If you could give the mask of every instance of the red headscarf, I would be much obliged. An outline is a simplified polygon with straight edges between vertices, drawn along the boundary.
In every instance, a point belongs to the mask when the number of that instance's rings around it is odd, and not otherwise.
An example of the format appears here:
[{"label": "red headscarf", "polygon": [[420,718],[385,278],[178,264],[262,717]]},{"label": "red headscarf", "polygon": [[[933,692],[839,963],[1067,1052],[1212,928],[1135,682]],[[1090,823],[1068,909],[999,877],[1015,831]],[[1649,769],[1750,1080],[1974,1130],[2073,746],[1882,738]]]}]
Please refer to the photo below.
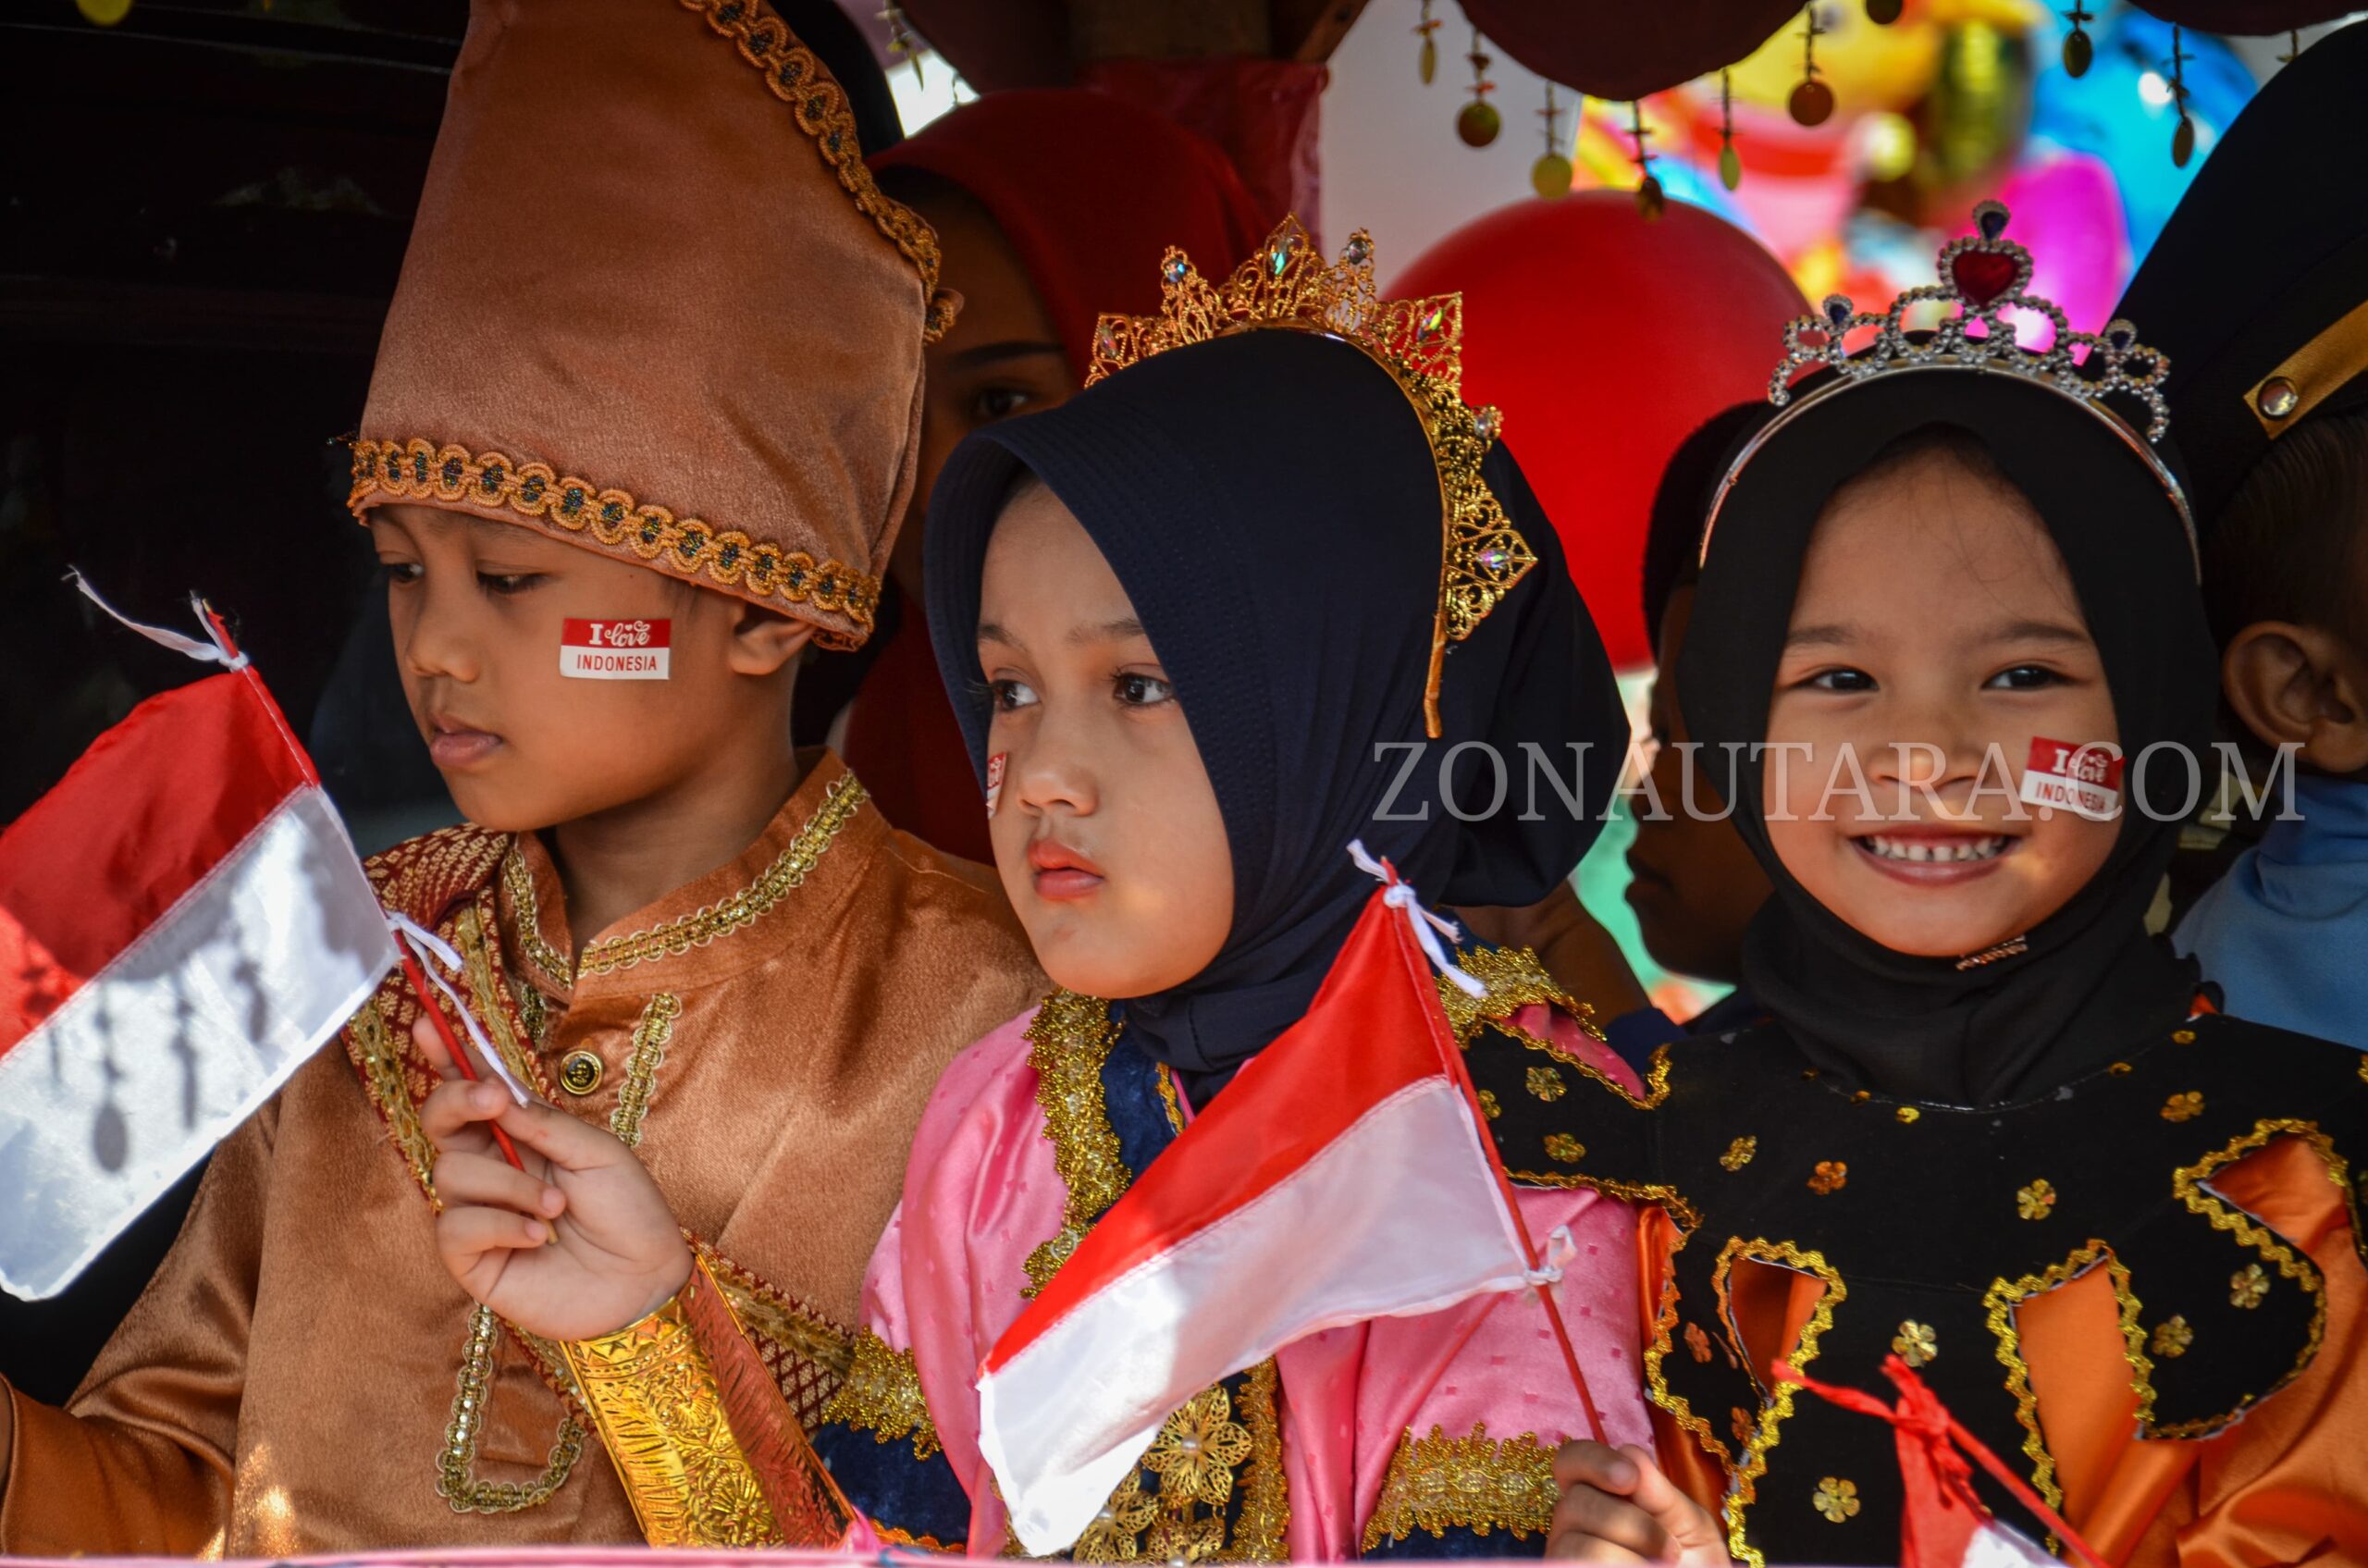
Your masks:
[{"label": "red headscarf", "polygon": [[[1096,321],[1104,311],[1146,315],[1159,308],[1158,263],[1168,245],[1183,248],[1204,275],[1224,277],[1264,239],[1265,228],[1239,176],[1215,144],[1128,101],[1087,89],[1019,89],[993,93],[956,109],[870,160],[872,168],[914,167],[945,178],[980,204],[1009,242],[1036,290],[1079,380],[1085,378]],[[938,674],[919,605],[910,605],[862,683],[846,727],[845,756],[891,822],[949,852],[986,862],[993,856],[973,770]],[[963,279],[947,276],[944,285],[959,292]]]},{"label": "red headscarf", "polygon": [[913,167],[956,183],[983,206],[1017,252],[1081,381],[1088,367],[1092,331],[1102,313],[1152,314],[1159,305],[1159,259],[1170,244],[1183,249],[1204,275],[1224,277],[1264,239],[1266,228],[1236,171],[1215,144],[1134,103],[1085,88],[1000,91],[961,106],[870,160],[874,169]]}]

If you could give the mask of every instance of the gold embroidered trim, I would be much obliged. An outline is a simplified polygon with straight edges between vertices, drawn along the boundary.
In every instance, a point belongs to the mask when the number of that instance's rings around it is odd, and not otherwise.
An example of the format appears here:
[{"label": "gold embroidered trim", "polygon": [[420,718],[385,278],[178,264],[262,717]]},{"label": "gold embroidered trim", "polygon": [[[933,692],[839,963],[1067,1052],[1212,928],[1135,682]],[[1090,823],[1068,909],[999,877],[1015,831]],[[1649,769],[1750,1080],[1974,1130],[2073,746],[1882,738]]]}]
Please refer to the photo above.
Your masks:
[{"label": "gold embroidered trim", "polygon": [[1386,1540],[1400,1543],[1419,1529],[1440,1540],[1450,1526],[1486,1536],[1501,1526],[1518,1539],[1547,1533],[1559,1495],[1552,1477],[1552,1451],[1539,1442],[1534,1431],[1502,1440],[1488,1438],[1486,1424],[1478,1424],[1469,1438],[1449,1438],[1437,1424],[1428,1438],[1419,1438],[1408,1427],[1397,1446],[1373,1512],[1363,1531],[1363,1550],[1370,1555]]},{"label": "gold embroidered trim", "polygon": [[1023,1266],[1030,1282],[1022,1294],[1031,1296],[1047,1283],[1096,1220],[1124,1191],[1132,1175],[1124,1167],[1119,1142],[1108,1121],[1101,1072],[1117,1035],[1104,1001],[1057,990],[1044,1000],[1024,1035],[1031,1046],[1030,1061],[1037,1075],[1036,1097],[1047,1118],[1042,1135],[1054,1144],[1055,1167],[1067,1190],[1062,1231],[1032,1251]]},{"label": "gold embroidered trim", "polygon": [[734,895],[660,925],[588,945],[578,960],[578,977],[605,974],[660,957],[676,957],[751,925],[803,883],[869,796],[857,779],[848,772],[832,784],[821,805],[774,860],[752,883]]},{"label": "gold embroidered trim", "polygon": [[651,996],[632,1034],[633,1050],[610,1119],[610,1131],[629,1148],[637,1148],[642,1137],[642,1126],[676,1019],[681,1015],[682,1002],[676,994],[660,992]]},{"label": "gold embroidered trim", "polygon": [[[1663,1260],[1663,1282],[1653,1323],[1651,1341],[1645,1349],[1645,1373],[1649,1397],[1732,1471],[1733,1453],[1708,1422],[1694,1413],[1688,1401],[1668,1387],[1663,1364],[1673,1345],[1672,1332],[1679,1321],[1675,1257],[1690,1241],[1690,1232],[1681,1231]],[[1738,1443],[1748,1440],[1748,1427],[1736,1427]],[[1723,1288],[1723,1272],[1714,1279],[1714,1285]],[[1722,1296],[1719,1306],[1724,1321],[1724,1304]]]},{"label": "gold embroidered trim", "polygon": [[2283,1135],[2298,1138],[2317,1151],[2327,1176],[2344,1196],[2355,1228],[2362,1221],[2347,1160],[2336,1150],[2332,1139],[2309,1119],[2257,1119],[2252,1130],[2173,1174],[2174,1192],[2189,1210],[2206,1218],[2214,1228],[2230,1232],[2312,1298],[2312,1318],[2307,1341],[2294,1365],[2270,1387],[2248,1397],[2234,1409],[2216,1416],[2154,1427],[2148,1419],[2150,1409],[2141,1405],[2140,1426],[2150,1437],[2187,1438],[2211,1436],[2237,1419],[2253,1404],[2284,1388],[2309,1366],[2324,1340],[2327,1302],[2319,1273],[2311,1261],[2251,1216],[2223,1201],[2209,1186],[2211,1175]]},{"label": "gold embroidered trim", "polygon": [[565,988],[573,985],[573,966],[568,957],[550,945],[540,932],[538,901],[524,860],[514,839],[501,859],[500,877],[518,925],[518,946],[523,957],[536,966],[552,983]]},{"label": "gold embroidered trim", "polygon": [[758,69],[771,93],[792,108],[797,125],[811,140],[856,205],[917,269],[927,308],[924,341],[936,342],[952,322],[960,299],[939,288],[941,254],[935,231],[912,210],[880,191],[865,161],[847,96],[815,54],[802,44],[763,0],[679,0],[685,8],[697,11],[712,31],[732,40],[743,59]]},{"label": "gold embroidered trim", "polygon": [[623,552],[692,581],[703,575],[720,586],[738,588],[751,596],[845,614],[858,628],[853,635],[817,625],[816,641],[843,651],[857,647],[871,630],[881,588],[878,579],[833,559],[818,562],[805,550],[788,550],[696,518],[678,519],[665,506],[641,504],[622,489],[599,487],[539,462],[517,463],[500,452],[472,453],[464,447],[415,437],[406,439],[354,438],[348,509],[361,518],[374,491],[390,500],[462,502],[502,508],[572,534],[585,534],[611,552]]},{"label": "gold embroidered trim", "polygon": [[2144,1333],[2140,1325],[2140,1304],[2131,1291],[2128,1273],[2103,1241],[2093,1239],[2040,1274],[1993,1281],[1983,1296],[1987,1326],[1994,1338],[1996,1358],[2006,1370],[2006,1387],[2016,1401],[2016,1418],[2025,1432],[2022,1451],[2030,1462],[2030,1482],[2052,1507],[2061,1508],[2063,1500],[2053,1456],[2044,1440],[2027,1365],[2021,1355],[2013,1310],[2024,1300],[2057,1289],[2101,1263],[2106,1267],[2117,1305],[2126,1359],[2133,1369],[2132,1386],[2138,1397],[2137,1423],[2142,1432],[2150,1422],[2155,1398]]},{"label": "gold embroidered trim", "polygon": [[[1799,1248],[1789,1242],[1732,1237],[1722,1249],[1712,1274],[1720,1313],[1728,1332],[1743,1341],[1728,1299],[1727,1279],[1735,1258],[1744,1257],[1815,1275],[1826,1288],[1786,1364],[1803,1370],[1816,1358],[1819,1339],[1832,1325],[1835,1308],[1846,1298],[1847,1289],[1842,1278],[1817,1250]],[[1733,1491],[1726,1509],[1730,1549],[1736,1559],[1756,1568],[1765,1568],[1764,1556],[1747,1541],[1747,1512],[1757,1495],[1757,1481],[1767,1473],[1767,1454],[1779,1443],[1781,1424],[1793,1414],[1795,1386],[1785,1382],[1766,1392],[1756,1430],[1733,1473]],[[1657,1337],[1652,1374],[1658,1377],[1658,1356],[1667,1351],[1666,1332]],[[1750,1369],[1755,1381],[1759,1380],[1757,1368]]]},{"label": "gold embroidered trim", "polygon": [[1599,1042],[1605,1037],[1593,1020],[1593,1009],[1561,989],[1530,948],[1458,948],[1457,963],[1488,987],[1484,996],[1473,998],[1439,977],[1437,988],[1456,1039],[1468,1048],[1485,1021],[1508,1037],[1566,1065],[1639,1108],[1656,1108],[1668,1097],[1668,1046],[1656,1047],[1644,1078],[1646,1093],[1640,1098],[1588,1061],[1516,1025],[1512,1016],[1527,1006],[1556,1006],[1571,1015],[1586,1033]]},{"label": "gold embroidered trim", "polygon": [[868,1327],[854,1338],[851,1365],[840,1388],[822,1413],[821,1420],[871,1432],[880,1445],[909,1437],[915,1460],[923,1462],[942,1450],[919,1380],[913,1352],[894,1350]]},{"label": "gold embroidered trim", "polygon": [[[496,923],[482,919],[480,910],[473,906],[460,910],[454,920],[455,945],[462,954],[470,996],[480,1004],[477,1009],[494,1046],[511,1070],[546,1101],[557,1098],[550,1081],[536,1054],[523,1047],[517,1035],[526,1030],[524,1009],[500,976],[491,944]],[[517,1006],[520,1030],[512,1029],[511,1006]]]},{"label": "gold embroidered trim", "polygon": [[[1239,1406],[1223,1382],[1205,1389],[1167,1419],[1150,1451],[1113,1494],[1068,1554],[1076,1562],[1130,1562],[1145,1557],[1171,1562],[1281,1561],[1287,1556],[1289,1503],[1279,1425],[1277,1368],[1271,1357],[1245,1373]],[[1067,1192],[1061,1233],[1035,1249],[1024,1264],[1030,1296],[1054,1275],[1092,1225],[1124,1192],[1133,1179],[1108,1117],[1101,1073],[1118,1034],[1104,1000],[1058,990],[1044,1000],[1026,1032],[1055,1167]],[[1172,1078],[1160,1067],[1160,1092],[1173,1129],[1181,1130],[1182,1117]],[[1238,1485],[1242,1503],[1228,1544],[1223,1511]],[[1025,1556],[1014,1537],[1003,1555]],[[1158,1490],[1144,1490],[1145,1476],[1158,1477]]]},{"label": "gold embroidered trim", "polygon": [[562,1350],[618,1470],[647,1542],[652,1546],[759,1546],[780,1540],[774,1512],[726,1416],[722,1377],[695,1338],[685,1300],[705,1276],[697,1266],[690,1285],[647,1317],[614,1333],[566,1343]]},{"label": "gold embroidered trim", "polygon": [[1229,1557],[1236,1561],[1280,1562],[1288,1558],[1288,1500],[1278,1411],[1278,1365],[1272,1357],[1249,1371],[1239,1414],[1251,1434],[1252,1451],[1242,1475],[1243,1501]]},{"label": "gold embroidered trim", "polygon": [[455,1512],[502,1513],[522,1512],[542,1505],[567,1481],[581,1453],[586,1432],[572,1414],[563,1414],[542,1475],[530,1483],[487,1482],[474,1476],[479,1436],[490,1396],[497,1318],[489,1309],[478,1304],[472,1313],[444,1446],[438,1457],[436,1491]]},{"label": "gold embroidered trim", "polygon": [[801,1425],[808,1428],[821,1421],[820,1413],[853,1364],[852,1334],[771,1288],[709,1243],[686,1235],[711,1274],[737,1320],[753,1334],[760,1358],[771,1373]]},{"label": "gold embroidered trim", "polygon": [[431,1204],[435,1202],[433,1176],[435,1151],[425,1136],[404,1077],[404,1058],[393,1045],[379,997],[374,997],[355,1014],[347,1026],[348,1054],[362,1073],[365,1088],[387,1124],[389,1139]]}]

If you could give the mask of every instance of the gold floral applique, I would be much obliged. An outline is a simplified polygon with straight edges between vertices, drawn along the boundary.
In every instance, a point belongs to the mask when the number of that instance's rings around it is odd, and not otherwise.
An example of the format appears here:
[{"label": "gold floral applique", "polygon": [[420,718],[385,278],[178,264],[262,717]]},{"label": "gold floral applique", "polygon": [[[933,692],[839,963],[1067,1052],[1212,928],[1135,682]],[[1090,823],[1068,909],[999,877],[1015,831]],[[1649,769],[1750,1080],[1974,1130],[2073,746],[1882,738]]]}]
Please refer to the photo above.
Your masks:
[{"label": "gold floral applique", "polygon": [[1585,1146],[1576,1138],[1565,1133],[1548,1134],[1543,1141],[1544,1150],[1551,1159],[1563,1164],[1576,1164],[1585,1155]]},{"label": "gold floral applique", "polygon": [[1689,1323],[1684,1327],[1684,1337],[1689,1352],[1697,1364],[1708,1364],[1711,1358],[1711,1345],[1708,1333],[1696,1323]]},{"label": "gold floral applique", "polygon": [[1746,1135],[1734,1138],[1717,1162],[1725,1169],[1731,1172],[1739,1171],[1750,1163],[1757,1154],[1757,1136]]},{"label": "gold floral applique", "polygon": [[1902,1322],[1891,1343],[1892,1350],[1910,1367],[1921,1367],[1935,1359],[1938,1353],[1936,1330],[1930,1325],[1910,1319]]},{"label": "gold floral applique", "polygon": [[2160,1322],[2152,1331],[2149,1348],[2153,1355],[2166,1359],[2174,1359],[2184,1354],[2193,1342],[2195,1333],[2182,1315],[2175,1315]]},{"label": "gold floral applique", "polygon": [[2031,1221],[2043,1220],[2053,1213],[2059,1195],[2048,1180],[2040,1179],[2017,1190],[2016,1196],[2017,1213],[2021,1218]]},{"label": "gold floral applique", "polygon": [[2159,1114],[2167,1122],[2183,1123],[2202,1114],[2204,1108],[2204,1098],[2201,1092],[2191,1091],[2169,1095]]},{"label": "gold floral applique", "polygon": [[1484,1115],[1491,1120],[1498,1118],[1501,1115],[1501,1105],[1492,1091],[1483,1089],[1478,1091],[1477,1097]]},{"label": "gold floral applique", "polygon": [[1231,1499],[1236,1469],[1252,1451],[1248,1429],[1232,1419],[1231,1397],[1221,1384],[1209,1387],[1168,1417],[1141,1465],[1161,1478],[1161,1496],[1171,1500],[1184,1497],[1221,1510]]},{"label": "gold floral applique", "polygon": [[1860,1513],[1861,1504],[1855,1483],[1846,1478],[1828,1476],[1821,1479],[1813,1495],[1813,1506],[1828,1521],[1838,1524]]},{"label": "gold floral applique", "polygon": [[1551,1103],[1562,1097],[1567,1091],[1567,1086],[1560,1073],[1550,1067],[1542,1064],[1528,1068],[1525,1077],[1527,1092],[1542,1102]]},{"label": "gold floral applique", "polygon": [[2230,1277],[2230,1303],[2239,1309],[2256,1309],[2266,1297],[2271,1286],[2266,1273],[2257,1262],[2247,1265]]},{"label": "gold floral applique", "polygon": [[1829,1195],[1843,1189],[1847,1183],[1847,1166],[1845,1161],[1818,1161],[1806,1183],[1810,1191],[1820,1195]]}]

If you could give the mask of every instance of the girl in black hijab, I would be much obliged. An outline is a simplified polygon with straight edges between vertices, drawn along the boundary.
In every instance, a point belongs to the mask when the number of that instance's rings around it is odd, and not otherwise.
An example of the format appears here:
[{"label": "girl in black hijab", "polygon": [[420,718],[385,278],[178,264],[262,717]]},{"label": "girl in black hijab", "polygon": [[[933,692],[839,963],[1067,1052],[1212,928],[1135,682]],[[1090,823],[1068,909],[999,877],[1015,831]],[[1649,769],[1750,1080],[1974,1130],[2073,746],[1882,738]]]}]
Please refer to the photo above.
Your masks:
[{"label": "girl in black hijab", "polygon": [[[1904,1504],[1892,1434],[1881,1424],[1766,1382],[1772,1359],[1872,1390],[1893,1355],[2112,1562],[2290,1562],[2341,1540],[2357,1562],[2368,1490],[2357,1470],[2361,1272],[2344,1183],[2368,1145],[2368,1086],[2342,1049],[2221,1017],[2144,920],[2207,765],[2216,683],[2186,501],[2160,451],[2159,367],[2127,323],[2077,340],[2057,314],[2058,355],[2018,350],[1999,309],[2054,314],[2023,293],[2030,263],[1987,203],[1980,234],[1943,250],[1934,299],[1952,315],[1930,335],[1839,302],[1792,329],[1773,419],[1734,462],[1710,520],[1680,683],[1688,726],[1709,758],[1731,757],[1735,821],[1775,887],[1745,939],[1744,978],[1770,1021],[1668,1049],[1641,1096],[1509,1111],[1497,1129],[1509,1158],[1557,1133],[1585,1142],[1585,1179],[1659,1195],[1675,1224],[1660,1271],[1669,1301],[1646,1364],[1665,1437],[1659,1463],[1721,1520],[1653,1492],[1646,1468],[1588,1450],[1558,1525],[1578,1539],[1752,1561],[1897,1562]],[[2050,1528],[1981,1477],[1986,1501],[2035,1537]],[[1840,338],[1873,327],[1874,345],[1845,360]],[[1818,743],[1801,764],[1776,749]]]},{"label": "girl in black hijab", "polygon": [[[1291,223],[1221,287],[1170,253],[1163,316],[1103,320],[1095,378],[1065,405],[975,432],[947,463],[933,495],[925,568],[932,638],[985,794],[1000,875],[1057,991],[949,1068],[917,1133],[900,1219],[874,1258],[856,1375],[814,1439],[851,1500],[900,1537],[993,1552],[1006,1541],[1005,1508],[979,1451],[978,1367],[1000,1336],[1130,1183],[1213,1098],[1262,1093],[1239,1068],[1305,1014],[1377,885],[1348,853],[1357,840],[1431,901],[1530,905],[1570,872],[1599,828],[1625,751],[1627,725],[1607,661],[1547,521],[1486,411],[1460,401],[1454,299],[1394,305],[1373,295],[1370,242],[1360,235],[1333,265]],[[1541,1551],[1559,1439],[1588,1429],[1585,1409],[1532,1306],[1507,1297],[1322,1331],[1210,1388],[1178,1412],[1072,1550],[1082,1561]],[[1634,1210],[1583,1187],[1536,1180],[1514,1194],[1531,1234],[1569,1240],[1560,1307],[1606,1430],[1622,1441],[1650,1437],[1635,1363]],[[1538,1093],[1567,1092],[1563,1072],[1623,1071],[1529,954],[1473,949],[1464,957],[1487,994],[1454,993],[1450,1019],[1467,1038],[1520,1020]]]}]

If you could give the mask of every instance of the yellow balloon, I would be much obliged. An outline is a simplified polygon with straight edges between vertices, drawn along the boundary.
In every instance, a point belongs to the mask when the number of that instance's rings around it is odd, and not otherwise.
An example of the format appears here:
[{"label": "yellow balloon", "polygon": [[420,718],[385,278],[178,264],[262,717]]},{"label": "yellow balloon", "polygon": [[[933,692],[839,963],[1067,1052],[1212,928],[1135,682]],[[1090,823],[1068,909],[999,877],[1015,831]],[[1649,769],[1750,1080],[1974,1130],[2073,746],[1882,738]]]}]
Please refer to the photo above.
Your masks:
[{"label": "yellow balloon", "polygon": [[122,21],[128,15],[133,0],[77,0],[78,10],[86,20],[100,26],[113,26]]}]

